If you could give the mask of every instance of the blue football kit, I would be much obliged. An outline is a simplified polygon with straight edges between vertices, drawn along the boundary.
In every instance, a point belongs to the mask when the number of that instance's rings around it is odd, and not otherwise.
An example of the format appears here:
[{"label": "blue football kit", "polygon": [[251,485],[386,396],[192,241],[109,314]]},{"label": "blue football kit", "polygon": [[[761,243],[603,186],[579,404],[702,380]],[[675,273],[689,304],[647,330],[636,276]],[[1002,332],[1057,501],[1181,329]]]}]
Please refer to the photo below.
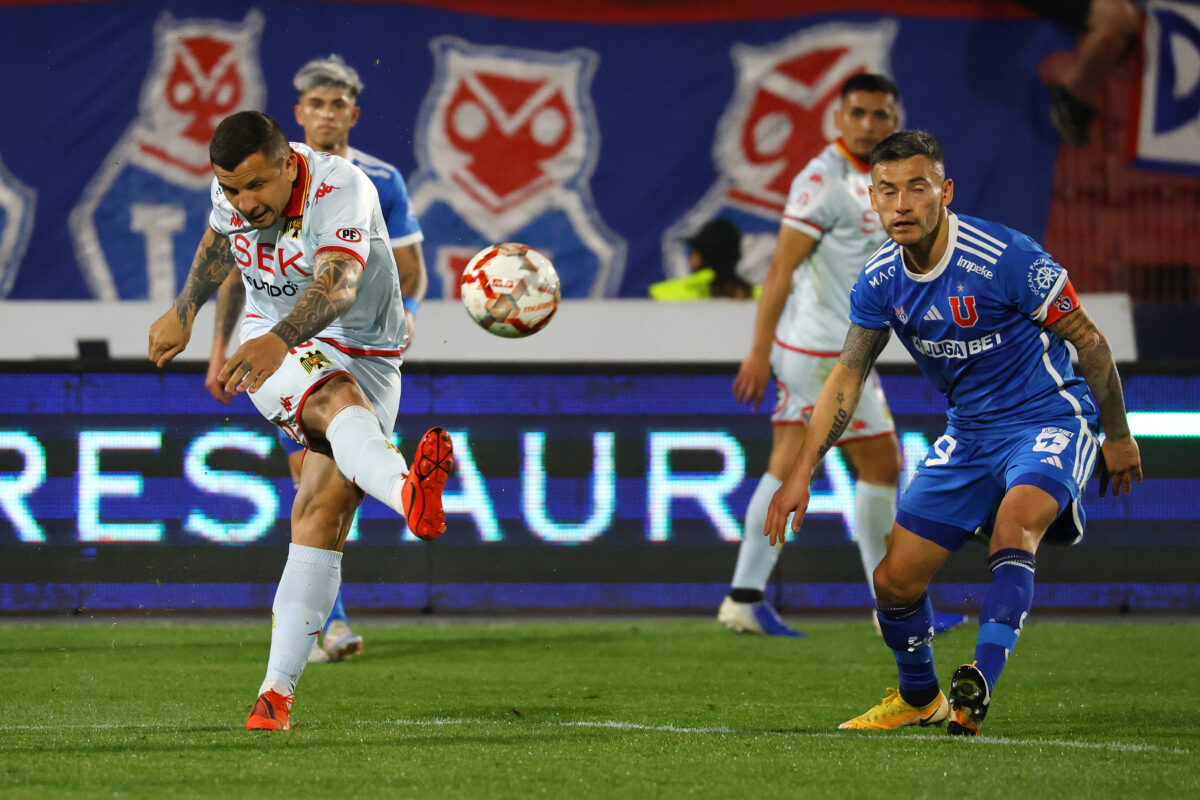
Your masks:
[{"label": "blue football kit", "polygon": [[1004,494],[1016,484],[1037,485],[1056,499],[1070,530],[1081,535],[1083,519],[1077,500],[1094,467],[1098,446],[1098,407],[1084,379],[1074,373],[1066,343],[1045,326],[1080,306],[1065,271],[1032,238],[994,222],[948,213],[949,238],[944,256],[933,269],[923,275],[906,269],[900,247],[890,240],[867,261],[851,294],[851,322],[868,329],[892,328],[924,374],[948,399],[948,426],[920,463],[901,500],[896,522],[917,534],[953,551],[961,547],[971,536],[986,530]]}]

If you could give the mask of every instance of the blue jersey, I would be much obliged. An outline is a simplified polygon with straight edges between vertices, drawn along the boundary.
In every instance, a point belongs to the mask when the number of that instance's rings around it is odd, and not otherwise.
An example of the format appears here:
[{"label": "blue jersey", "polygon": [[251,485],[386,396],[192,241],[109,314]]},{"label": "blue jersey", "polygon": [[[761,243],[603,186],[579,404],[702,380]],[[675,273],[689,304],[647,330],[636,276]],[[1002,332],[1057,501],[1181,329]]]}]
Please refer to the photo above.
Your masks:
[{"label": "blue jersey", "polygon": [[411,205],[405,181],[397,168],[390,164],[353,148],[348,148],[347,157],[366,174],[378,192],[380,203],[392,248],[422,241],[424,237],[415,213]]},{"label": "blue jersey", "polygon": [[922,371],[947,398],[949,422],[954,429],[1002,436],[1030,424],[1061,417],[1097,418],[1096,404],[1084,380],[1074,373],[1066,343],[1043,326],[1053,302],[1072,303],[1064,293],[1068,273],[1029,237],[997,223],[952,213],[948,215],[949,237],[945,255],[929,273],[917,274],[905,269],[900,247],[890,240],[868,260],[851,294],[851,321],[864,328],[877,329],[891,326]]}]

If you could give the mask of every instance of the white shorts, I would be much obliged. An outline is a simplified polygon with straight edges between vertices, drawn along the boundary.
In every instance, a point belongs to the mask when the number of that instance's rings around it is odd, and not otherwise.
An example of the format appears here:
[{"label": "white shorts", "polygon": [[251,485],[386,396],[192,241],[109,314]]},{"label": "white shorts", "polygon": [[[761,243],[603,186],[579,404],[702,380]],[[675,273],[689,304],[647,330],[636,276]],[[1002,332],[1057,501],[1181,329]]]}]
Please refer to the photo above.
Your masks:
[{"label": "white shorts", "polygon": [[399,407],[401,390],[400,367],[401,359],[372,356],[353,356],[343,352],[328,340],[315,339],[290,350],[277,371],[250,397],[255,406],[266,419],[280,427],[290,438],[305,447],[313,449],[312,443],[300,422],[304,402],[313,391],[334,376],[348,374],[354,378],[370,401],[385,436],[390,438]]},{"label": "white shorts", "polygon": [[[814,407],[822,387],[839,358],[807,354],[776,343],[772,347],[770,361],[777,382],[777,403],[771,418],[774,425],[808,425]],[[868,376],[856,413],[838,442],[844,442],[874,437],[894,432],[895,426],[877,375],[873,369]]]}]

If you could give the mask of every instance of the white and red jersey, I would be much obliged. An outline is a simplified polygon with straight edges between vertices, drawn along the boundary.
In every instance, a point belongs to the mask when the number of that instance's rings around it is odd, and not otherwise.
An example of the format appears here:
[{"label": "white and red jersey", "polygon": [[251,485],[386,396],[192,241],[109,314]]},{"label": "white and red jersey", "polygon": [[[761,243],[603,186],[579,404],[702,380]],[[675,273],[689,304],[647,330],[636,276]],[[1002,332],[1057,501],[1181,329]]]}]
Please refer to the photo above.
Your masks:
[{"label": "white and red jersey", "polygon": [[298,173],[289,202],[275,226],[261,231],[249,225],[233,207],[214,178],[212,186],[212,210],[209,223],[215,232],[228,238],[246,289],[246,314],[241,333],[242,341],[264,334],[293,310],[299,297],[311,285],[316,255],[333,249],[353,256],[362,267],[355,304],[318,334],[317,338],[351,355],[399,356],[409,337],[404,318],[397,269],[375,186],[360,169],[341,157],[315,151],[300,143],[290,145],[298,157]]},{"label": "white and red jersey", "polygon": [[864,264],[887,238],[876,213],[872,210],[868,189],[870,183],[869,166],[847,150],[840,139],[828,146],[793,179],[781,222],[815,239],[817,243],[809,257],[795,272],[787,312],[781,317],[775,333],[777,343],[790,349],[815,355],[835,356],[840,354],[849,325],[850,293]]}]

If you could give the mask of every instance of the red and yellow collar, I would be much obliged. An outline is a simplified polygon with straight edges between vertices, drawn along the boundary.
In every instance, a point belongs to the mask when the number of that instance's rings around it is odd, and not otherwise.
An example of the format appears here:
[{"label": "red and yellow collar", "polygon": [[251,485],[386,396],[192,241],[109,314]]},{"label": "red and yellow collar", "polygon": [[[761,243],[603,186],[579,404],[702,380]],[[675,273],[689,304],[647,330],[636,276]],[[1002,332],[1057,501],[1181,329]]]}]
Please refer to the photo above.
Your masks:
[{"label": "red and yellow collar", "polygon": [[861,173],[868,173],[870,169],[869,163],[863,160],[848,150],[843,140],[839,137],[834,143],[843,157],[848,161]]},{"label": "red and yellow collar", "polygon": [[309,191],[311,180],[311,171],[306,157],[303,153],[293,150],[297,157],[297,176],[293,184],[292,193],[288,204],[283,211],[282,217],[294,217],[302,215],[305,201]]}]

